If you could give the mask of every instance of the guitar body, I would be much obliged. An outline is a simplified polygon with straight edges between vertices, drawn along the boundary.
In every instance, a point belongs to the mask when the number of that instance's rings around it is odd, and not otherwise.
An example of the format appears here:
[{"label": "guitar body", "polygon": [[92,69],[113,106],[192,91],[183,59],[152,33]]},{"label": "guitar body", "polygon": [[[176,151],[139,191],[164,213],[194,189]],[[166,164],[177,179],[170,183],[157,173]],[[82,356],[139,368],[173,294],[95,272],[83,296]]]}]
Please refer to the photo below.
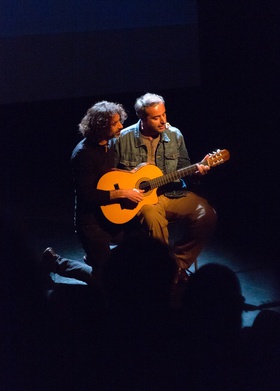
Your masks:
[{"label": "guitar body", "polygon": [[[139,189],[141,183],[159,177],[163,175],[162,171],[156,166],[148,163],[144,163],[137,166],[133,171],[128,171],[116,169],[104,174],[100,179],[97,185],[97,189],[104,190],[127,189]],[[137,204],[128,200],[124,200],[120,203],[109,204],[101,207],[102,212],[107,219],[113,223],[118,224],[123,224],[131,220],[145,204],[156,204],[158,200],[157,193],[157,188],[143,193],[144,200]]]}]

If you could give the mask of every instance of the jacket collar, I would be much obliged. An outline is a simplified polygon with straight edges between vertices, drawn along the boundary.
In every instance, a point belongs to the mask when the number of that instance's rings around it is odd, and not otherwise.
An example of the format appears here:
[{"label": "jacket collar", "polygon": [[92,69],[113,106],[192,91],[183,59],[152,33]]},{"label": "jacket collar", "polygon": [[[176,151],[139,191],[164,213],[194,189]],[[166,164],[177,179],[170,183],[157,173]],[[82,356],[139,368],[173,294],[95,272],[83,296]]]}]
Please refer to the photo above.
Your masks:
[{"label": "jacket collar", "polygon": [[[143,141],[142,143],[140,128],[141,120],[139,120],[135,127],[135,147],[139,147],[144,145]],[[170,140],[169,136],[167,134],[165,130],[161,135],[160,140],[160,142],[169,142]]]}]

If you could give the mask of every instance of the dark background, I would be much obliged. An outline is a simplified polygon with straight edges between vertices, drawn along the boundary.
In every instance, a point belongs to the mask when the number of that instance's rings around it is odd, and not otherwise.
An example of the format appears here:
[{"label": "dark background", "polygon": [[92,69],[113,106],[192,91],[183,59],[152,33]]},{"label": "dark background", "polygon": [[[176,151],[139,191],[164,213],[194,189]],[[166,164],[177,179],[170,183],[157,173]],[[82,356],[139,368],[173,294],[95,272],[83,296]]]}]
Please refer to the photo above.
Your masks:
[{"label": "dark background", "polygon": [[217,235],[223,242],[244,252],[251,251],[267,259],[277,258],[279,244],[279,183],[278,152],[279,112],[279,75],[280,7],[277,1],[195,1],[155,2],[104,1],[57,1],[51,9],[51,2],[41,2],[37,5],[30,0],[23,9],[17,2],[8,2],[2,14],[1,41],[1,125],[2,147],[1,159],[2,173],[1,198],[5,210],[16,215],[24,222],[31,219],[64,222],[71,227],[73,211],[73,197],[70,164],[71,151],[80,139],[77,132],[78,124],[89,106],[102,99],[122,102],[129,113],[126,126],[136,121],[133,107],[135,98],[148,91],[162,94],[166,101],[168,121],[182,131],[193,163],[197,162],[207,153],[219,148],[230,150],[231,161],[212,170],[202,181],[202,190],[217,209],[219,220]]}]

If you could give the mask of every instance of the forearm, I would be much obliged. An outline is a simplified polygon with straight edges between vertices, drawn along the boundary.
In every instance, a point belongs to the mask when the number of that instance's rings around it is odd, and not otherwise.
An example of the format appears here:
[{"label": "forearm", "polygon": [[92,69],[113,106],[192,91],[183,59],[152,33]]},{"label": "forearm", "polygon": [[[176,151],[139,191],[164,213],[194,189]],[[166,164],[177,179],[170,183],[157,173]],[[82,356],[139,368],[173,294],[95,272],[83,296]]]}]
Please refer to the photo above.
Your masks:
[{"label": "forearm", "polygon": [[143,197],[142,192],[143,194],[143,190],[133,189],[120,189],[116,190],[111,190],[110,193],[110,201],[118,200],[123,199],[127,199],[133,202],[137,203],[141,201],[142,201]]},{"label": "forearm", "polygon": [[127,191],[123,189],[120,189],[116,190],[110,190],[110,200],[114,200],[118,199],[127,198]]}]

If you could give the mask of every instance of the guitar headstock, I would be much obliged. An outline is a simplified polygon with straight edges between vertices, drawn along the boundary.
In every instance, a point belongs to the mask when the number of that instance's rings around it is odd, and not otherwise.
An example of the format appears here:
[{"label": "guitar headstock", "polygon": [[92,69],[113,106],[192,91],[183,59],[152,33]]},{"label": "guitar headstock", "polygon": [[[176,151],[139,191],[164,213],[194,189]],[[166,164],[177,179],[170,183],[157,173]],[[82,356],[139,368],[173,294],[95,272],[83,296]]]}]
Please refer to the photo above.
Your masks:
[{"label": "guitar headstock", "polygon": [[203,163],[206,164],[211,167],[216,166],[222,164],[230,159],[230,154],[228,150],[224,149],[222,150],[218,149],[217,151],[207,154],[205,158],[203,159]]}]

